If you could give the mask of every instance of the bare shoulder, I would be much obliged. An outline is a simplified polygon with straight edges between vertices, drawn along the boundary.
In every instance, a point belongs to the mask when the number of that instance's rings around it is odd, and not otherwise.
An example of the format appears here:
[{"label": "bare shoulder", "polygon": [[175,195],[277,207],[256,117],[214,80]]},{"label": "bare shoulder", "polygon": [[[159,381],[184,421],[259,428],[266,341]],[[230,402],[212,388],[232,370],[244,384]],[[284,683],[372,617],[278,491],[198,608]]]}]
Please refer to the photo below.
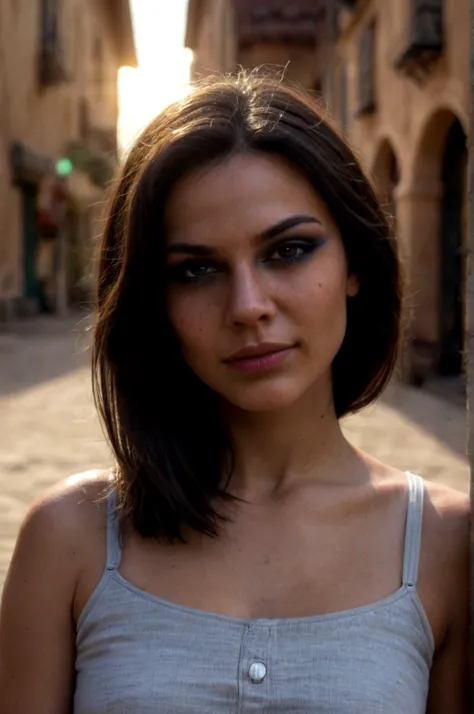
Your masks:
[{"label": "bare shoulder", "polygon": [[101,519],[104,512],[106,495],[111,482],[109,471],[89,471],[84,473],[73,475],[56,484],[50,489],[38,500],[30,508],[24,521],[22,529],[26,527],[34,528],[46,525],[52,527],[52,534],[61,529],[63,535],[73,534],[78,527],[81,531]]},{"label": "bare shoulder", "polygon": [[[423,541],[433,542],[443,548],[465,544],[469,537],[470,517],[470,498],[462,492],[436,482],[424,480]],[[364,454],[363,456],[366,466],[378,484],[384,484],[390,493],[401,494],[406,494],[408,485],[406,472],[401,471]]]},{"label": "bare shoulder", "polygon": [[470,524],[470,499],[466,494],[435,482],[425,481],[425,504],[424,515],[425,537],[437,544],[442,551],[468,547]]},{"label": "bare shoulder", "polygon": [[[466,608],[468,588],[469,563],[470,519],[470,500],[466,494],[439,483],[424,480],[424,501],[420,560],[419,567],[418,588],[431,622],[435,638],[439,642],[455,617],[459,617]],[[378,482],[385,484],[391,493],[407,493],[407,474],[370,458],[367,461],[372,471],[378,478]]]},{"label": "bare shoulder", "polygon": [[97,549],[99,542],[103,540],[102,533],[105,533],[105,498],[110,481],[109,473],[102,471],[93,471],[69,477],[46,492],[29,510],[22,524],[16,545],[13,561],[43,564],[49,560],[56,563],[58,571],[64,578],[76,576],[89,553]]},{"label": "bare shoulder", "polygon": [[423,543],[420,567],[419,592],[429,618],[435,638],[436,649],[431,672],[428,712],[467,712],[469,643],[469,562],[470,520],[470,500],[465,494],[439,484],[426,481],[425,486],[425,502],[423,528]]},{"label": "bare shoulder", "polygon": [[107,474],[96,472],[72,477],[53,488],[31,507],[20,529],[4,588],[0,611],[0,698],[5,704],[5,711],[69,712],[74,683],[74,651],[75,631],[73,620],[77,589],[86,572],[90,571],[90,559],[94,564],[105,558],[105,539],[100,531],[105,531],[104,495],[109,481]]},{"label": "bare shoulder", "polygon": [[94,470],[72,475],[54,486],[33,506],[33,510],[48,510],[55,514],[59,520],[65,518],[70,527],[89,525],[98,519],[102,519],[104,513],[106,498],[112,484],[111,472],[107,470]]},{"label": "bare shoulder", "polygon": [[[470,499],[466,494],[437,482],[424,480],[423,541],[429,546],[435,546],[443,551],[453,547],[457,549],[462,545],[466,546],[469,538],[470,518]],[[407,474],[371,458],[369,464],[382,482],[395,486],[395,491],[405,492],[407,488]]]},{"label": "bare shoulder", "polygon": [[425,481],[425,490],[421,555],[418,588],[434,632],[437,649],[444,646],[451,633],[467,631],[468,611],[469,574],[470,499],[463,493],[437,483]]}]

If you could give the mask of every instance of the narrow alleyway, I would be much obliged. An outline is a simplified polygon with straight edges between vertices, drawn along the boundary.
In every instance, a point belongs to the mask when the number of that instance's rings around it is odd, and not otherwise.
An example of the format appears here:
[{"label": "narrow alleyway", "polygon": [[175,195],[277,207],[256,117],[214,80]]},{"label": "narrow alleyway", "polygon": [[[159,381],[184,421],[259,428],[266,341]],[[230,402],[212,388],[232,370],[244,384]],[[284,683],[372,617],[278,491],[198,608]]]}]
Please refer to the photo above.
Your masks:
[{"label": "narrow alleyway", "polygon": [[[88,364],[87,317],[77,316],[63,321],[54,318],[25,321],[6,333],[0,333],[0,591],[3,582],[20,523],[30,504],[54,483],[71,474],[108,465],[111,460],[95,415],[91,397]],[[425,392],[393,385],[379,404],[345,421],[345,430],[353,443],[400,468],[418,472],[427,479],[438,480],[464,491],[468,490],[468,469],[464,451],[464,412],[460,406]]]},{"label": "narrow alleyway", "polygon": [[87,320],[82,316],[59,322],[54,318],[21,322],[13,333],[0,334],[0,590],[2,585],[20,523],[30,504],[53,484],[69,475],[91,468],[107,465],[110,461],[94,411],[90,390],[87,343]]}]

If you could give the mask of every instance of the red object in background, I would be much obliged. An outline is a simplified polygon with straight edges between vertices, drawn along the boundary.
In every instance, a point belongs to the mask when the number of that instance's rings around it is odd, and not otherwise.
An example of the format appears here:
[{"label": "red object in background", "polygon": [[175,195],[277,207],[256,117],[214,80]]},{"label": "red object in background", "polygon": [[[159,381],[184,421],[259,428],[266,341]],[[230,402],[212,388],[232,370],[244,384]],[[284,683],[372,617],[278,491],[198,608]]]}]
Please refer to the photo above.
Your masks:
[{"label": "red object in background", "polygon": [[52,239],[57,237],[58,233],[58,227],[51,213],[47,211],[39,209],[37,212],[37,226],[38,232],[40,237],[44,239]]},{"label": "red object in background", "polygon": [[62,202],[66,200],[68,196],[68,191],[67,182],[60,179],[55,181],[52,190],[52,198],[53,202]]},{"label": "red object in background", "polygon": [[57,178],[49,187],[46,195],[48,200],[37,208],[37,228],[40,239],[52,239],[57,237],[60,229],[59,222],[59,215],[63,206],[65,205],[68,199],[68,182]]}]

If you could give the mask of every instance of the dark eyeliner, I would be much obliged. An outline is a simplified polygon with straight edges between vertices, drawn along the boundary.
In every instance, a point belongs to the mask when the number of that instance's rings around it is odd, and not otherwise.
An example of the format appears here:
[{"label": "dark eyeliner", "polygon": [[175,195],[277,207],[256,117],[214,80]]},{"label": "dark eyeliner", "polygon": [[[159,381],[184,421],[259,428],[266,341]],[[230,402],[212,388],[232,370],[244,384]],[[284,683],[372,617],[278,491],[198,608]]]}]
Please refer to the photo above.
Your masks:
[{"label": "dark eyeliner", "polygon": [[[273,263],[276,265],[280,264],[285,265],[301,262],[310,257],[327,241],[322,237],[311,237],[305,236],[303,237],[294,236],[277,242],[265,251],[266,261]],[[295,256],[286,256],[282,255],[279,259],[270,257],[281,249],[282,252],[285,248],[289,249],[294,248],[303,250],[302,254]]]},{"label": "dark eyeliner", "polygon": [[202,259],[189,259],[173,265],[167,266],[165,273],[167,283],[182,284],[195,284],[203,280],[208,279],[216,273],[197,275],[193,277],[186,275],[186,271],[196,272],[201,268],[218,268],[217,264],[213,261]]}]

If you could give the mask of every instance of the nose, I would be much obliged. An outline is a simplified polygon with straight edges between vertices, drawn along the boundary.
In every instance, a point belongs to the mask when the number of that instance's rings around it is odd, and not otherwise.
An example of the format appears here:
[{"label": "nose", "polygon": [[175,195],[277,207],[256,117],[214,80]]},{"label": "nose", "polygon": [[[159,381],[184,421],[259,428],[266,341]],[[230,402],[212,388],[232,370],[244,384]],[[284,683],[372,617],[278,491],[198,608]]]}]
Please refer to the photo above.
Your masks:
[{"label": "nose", "polygon": [[258,270],[248,266],[242,266],[235,271],[229,284],[229,291],[227,313],[229,323],[233,326],[254,326],[262,322],[268,321],[275,315],[275,307],[266,285],[265,277],[259,274]]}]

